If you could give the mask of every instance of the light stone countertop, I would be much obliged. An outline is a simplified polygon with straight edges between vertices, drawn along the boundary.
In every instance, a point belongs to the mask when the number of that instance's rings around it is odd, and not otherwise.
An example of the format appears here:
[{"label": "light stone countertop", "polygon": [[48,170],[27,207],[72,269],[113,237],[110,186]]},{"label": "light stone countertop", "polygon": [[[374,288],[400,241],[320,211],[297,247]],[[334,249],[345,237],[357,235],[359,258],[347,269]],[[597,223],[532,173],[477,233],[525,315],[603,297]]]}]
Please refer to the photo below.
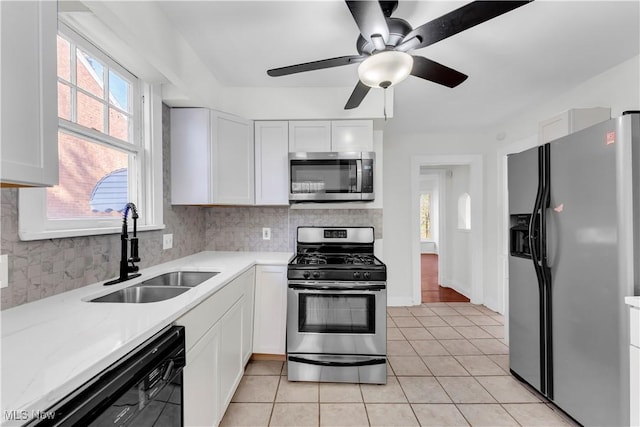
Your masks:
[{"label": "light stone countertop", "polygon": [[[26,420],[15,421],[7,420],[6,411],[23,411],[30,416],[36,411],[44,411],[170,324],[242,273],[255,265],[287,265],[294,253],[280,252],[203,252],[141,270],[142,276],[123,283],[106,287],[100,282],[0,312],[1,336],[1,426],[22,425]],[[86,301],[138,283],[153,276],[174,270],[218,271],[218,275],[174,298],[159,302],[138,304],[116,303],[91,303]]]},{"label": "light stone countertop", "polygon": [[625,303],[628,305],[638,308],[640,308],[640,296],[627,296],[629,297],[625,297]]}]

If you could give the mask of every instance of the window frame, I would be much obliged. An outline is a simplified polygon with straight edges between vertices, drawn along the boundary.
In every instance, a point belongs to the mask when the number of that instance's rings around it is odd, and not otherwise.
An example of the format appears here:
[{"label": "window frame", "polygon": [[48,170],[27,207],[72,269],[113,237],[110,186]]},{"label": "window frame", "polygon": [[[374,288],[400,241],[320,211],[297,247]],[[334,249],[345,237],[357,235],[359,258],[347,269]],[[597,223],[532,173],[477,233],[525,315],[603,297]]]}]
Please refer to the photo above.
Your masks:
[{"label": "window frame", "polygon": [[[137,81],[130,93],[131,116],[130,143],[108,135],[109,129],[105,129],[105,133],[90,129],[68,120],[59,118],[58,132],[65,132],[104,146],[133,154],[137,158],[134,162],[129,155],[129,199],[136,203],[140,217],[138,221],[138,230],[143,231],[148,230],[163,229],[162,140],[162,106],[160,85],[153,85],[136,77],[114,59],[93,44],[78,32],[59,21],[59,32],[68,40],[81,49],[94,57],[122,76],[133,76]],[[28,188],[19,190],[19,228],[18,232],[20,240],[33,240],[121,233],[122,217],[117,215],[112,218],[56,219],[48,219],[47,214],[46,188]],[[107,114],[109,110],[109,99],[107,99]],[[76,108],[72,100],[72,111]]]}]

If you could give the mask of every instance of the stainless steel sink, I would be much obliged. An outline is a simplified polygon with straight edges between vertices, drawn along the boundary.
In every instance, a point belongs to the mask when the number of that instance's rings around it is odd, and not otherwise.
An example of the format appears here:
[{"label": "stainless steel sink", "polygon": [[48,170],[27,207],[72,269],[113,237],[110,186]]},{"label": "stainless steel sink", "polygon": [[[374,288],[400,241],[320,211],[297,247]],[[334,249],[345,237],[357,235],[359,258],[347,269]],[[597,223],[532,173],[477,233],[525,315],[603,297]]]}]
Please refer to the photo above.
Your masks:
[{"label": "stainless steel sink", "polygon": [[173,298],[191,289],[187,287],[155,287],[133,286],[122,289],[92,300],[89,302],[104,302],[127,303],[148,303],[161,301]]},{"label": "stainless steel sink", "polygon": [[162,301],[176,297],[192,288],[197,286],[212,277],[220,273],[217,272],[186,271],[175,271],[156,276],[146,280],[140,283],[108,294],[91,300],[89,302],[139,303],[148,303]]},{"label": "stainless steel sink", "polygon": [[167,287],[165,286],[186,287],[194,287],[214,276],[218,274],[218,272],[186,271],[176,271],[167,273],[148,279],[137,285],[145,287],[152,286],[160,286]]}]

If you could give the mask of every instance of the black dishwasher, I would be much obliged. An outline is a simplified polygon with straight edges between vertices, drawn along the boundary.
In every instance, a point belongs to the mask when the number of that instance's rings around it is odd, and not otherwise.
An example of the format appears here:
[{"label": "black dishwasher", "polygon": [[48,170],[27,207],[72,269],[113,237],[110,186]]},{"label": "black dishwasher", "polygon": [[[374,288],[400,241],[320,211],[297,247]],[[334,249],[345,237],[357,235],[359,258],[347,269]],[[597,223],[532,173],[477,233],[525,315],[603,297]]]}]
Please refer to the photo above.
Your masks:
[{"label": "black dishwasher", "polygon": [[183,326],[170,326],[165,329],[95,377],[90,381],[45,412],[54,415],[50,418],[33,421],[29,426],[89,426],[93,427],[110,426],[133,426],[178,427],[183,426],[183,408],[182,371],[185,364],[185,335]]}]

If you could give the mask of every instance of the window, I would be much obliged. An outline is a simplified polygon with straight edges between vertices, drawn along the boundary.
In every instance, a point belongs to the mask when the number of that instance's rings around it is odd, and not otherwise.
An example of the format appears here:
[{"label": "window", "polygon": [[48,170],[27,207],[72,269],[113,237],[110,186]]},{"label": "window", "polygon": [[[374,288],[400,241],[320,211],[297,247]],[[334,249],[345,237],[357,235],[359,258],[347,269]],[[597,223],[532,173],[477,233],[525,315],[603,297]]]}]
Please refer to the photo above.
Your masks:
[{"label": "window", "polygon": [[70,28],[60,22],[57,42],[58,64],[58,117],[59,185],[46,189],[20,190],[20,237],[25,240],[44,238],[111,233],[119,231],[124,206],[129,201],[135,202],[141,214],[139,222],[140,227],[162,228],[162,212],[161,197],[154,197],[154,192],[161,192],[161,158],[157,154],[161,149],[158,129],[161,119],[155,119],[151,111],[154,101],[152,87],[139,79]]},{"label": "window", "polygon": [[468,193],[463,193],[458,199],[458,229],[465,230],[471,230],[471,204],[470,197]]},{"label": "window", "polygon": [[431,193],[426,193],[420,195],[420,237],[422,241],[428,241],[433,240],[432,227],[431,197]]}]

